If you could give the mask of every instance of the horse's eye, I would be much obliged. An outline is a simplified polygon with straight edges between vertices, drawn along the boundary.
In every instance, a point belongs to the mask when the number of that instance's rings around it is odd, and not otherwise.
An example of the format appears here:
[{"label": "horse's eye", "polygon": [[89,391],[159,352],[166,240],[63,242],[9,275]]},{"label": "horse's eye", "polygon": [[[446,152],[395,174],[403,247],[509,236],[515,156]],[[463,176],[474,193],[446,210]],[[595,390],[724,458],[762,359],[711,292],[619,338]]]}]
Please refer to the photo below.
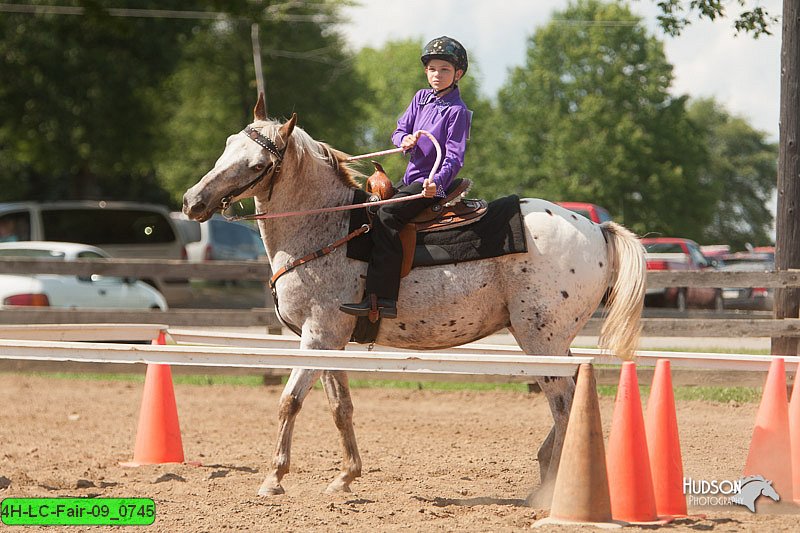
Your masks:
[{"label": "horse's eye", "polygon": [[252,168],[257,172],[261,172],[267,167],[263,164],[257,164]]}]

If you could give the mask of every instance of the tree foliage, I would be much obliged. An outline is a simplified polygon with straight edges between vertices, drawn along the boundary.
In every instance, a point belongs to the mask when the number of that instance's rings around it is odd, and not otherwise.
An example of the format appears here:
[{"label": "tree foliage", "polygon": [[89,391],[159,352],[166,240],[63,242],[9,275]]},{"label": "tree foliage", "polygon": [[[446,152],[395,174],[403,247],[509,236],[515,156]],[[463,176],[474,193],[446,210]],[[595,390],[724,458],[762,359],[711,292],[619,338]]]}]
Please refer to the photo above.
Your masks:
[{"label": "tree foliage", "polygon": [[[22,173],[30,181],[11,185],[15,198],[92,197],[109,188],[108,180],[125,178],[127,189],[145,195],[155,184],[152,168],[146,161],[159,143],[151,127],[156,119],[149,101],[154,97],[152,89],[174,67],[176,57],[163,51],[175,49],[180,36],[191,28],[188,23],[157,19],[111,18],[100,2],[87,0],[71,4],[84,7],[84,15],[50,15],[4,14],[0,19],[0,111],[0,164]],[[157,2],[138,2],[139,7],[179,8],[180,1]],[[3,173],[3,182],[16,181],[16,176]]]},{"label": "tree foliage", "polygon": [[[111,4],[94,0],[72,0],[68,5],[84,9],[81,15],[3,13],[0,24],[0,164],[11,171],[0,176],[4,199],[117,198],[173,202],[209,168],[225,137],[251,120],[251,111],[256,98],[250,34],[250,23],[260,23],[270,113],[279,118],[297,110],[301,124],[317,137],[337,140],[345,148],[352,147],[354,121],[349,96],[358,85],[341,38],[332,29],[341,2],[292,3],[221,0],[186,2],[117,0]],[[220,12],[222,17],[191,19],[112,16],[109,8]]]},{"label": "tree foliage", "polygon": [[[680,34],[683,29],[691,23],[692,14],[696,13],[699,19],[715,20],[726,16],[726,2],[719,0],[691,0],[687,2],[680,0],[656,0],[663,14],[658,16],[659,23],[669,35],[676,36]],[[768,13],[763,7],[757,5],[748,10],[748,0],[736,0],[735,4],[741,7],[741,11],[735,16],[733,24],[737,32],[745,32],[750,33],[756,38],[763,35],[771,35],[770,27],[777,22],[777,17]]]},{"label": "tree foliage", "polygon": [[[160,92],[163,98],[165,131],[168,141],[158,156],[156,168],[161,179],[176,200],[211,167],[227,136],[241,129],[253,119],[252,110],[256,100],[256,85],[250,35],[251,20],[239,18],[196,32],[181,46],[181,58],[172,74],[166,79]],[[319,15],[320,4],[299,4],[288,17],[258,13],[268,115],[282,120],[297,112],[299,125],[317,139],[329,141],[342,150],[352,150],[356,145],[355,129],[359,119],[355,109],[355,96],[362,85],[339,35],[329,30],[334,18],[327,18],[325,23],[313,23],[304,18]],[[338,3],[331,3],[325,13],[334,13]]]},{"label": "tree foliage", "polygon": [[710,221],[710,214],[701,206],[708,193],[696,176],[704,155],[696,130],[687,119],[684,98],[671,97],[672,66],[666,61],[661,43],[647,33],[640,21],[623,5],[588,0],[573,3],[530,38],[526,66],[515,69],[507,85],[499,93],[499,108],[509,129],[505,160],[515,162],[498,176],[504,183],[514,182],[514,172],[523,173],[516,183],[518,192],[558,200],[590,201],[605,206],[615,217],[637,231],[693,236]]},{"label": "tree foliage", "polygon": [[765,140],[765,133],[754,130],[743,118],[732,116],[726,112],[712,99],[699,99],[690,105],[689,114],[693,122],[702,130],[709,157],[700,174],[700,178],[714,194],[715,199],[711,206],[712,220],[702,233],[701,242],[729,243],[733,249],[744,249],[746,244],[761,245],[771,244],[770,234],[773,218],[768,208],[768,204],[776,187],[775,180],[777,160],[777,146]]}]

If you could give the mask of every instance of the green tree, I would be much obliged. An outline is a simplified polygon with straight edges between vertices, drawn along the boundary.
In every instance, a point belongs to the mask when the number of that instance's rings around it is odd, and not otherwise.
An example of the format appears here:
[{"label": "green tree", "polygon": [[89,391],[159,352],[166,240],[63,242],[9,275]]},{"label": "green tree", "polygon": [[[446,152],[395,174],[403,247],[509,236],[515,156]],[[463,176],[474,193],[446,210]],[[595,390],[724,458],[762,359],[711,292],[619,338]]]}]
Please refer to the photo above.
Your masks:
[{"label": "green tree", "polygon": [[[250,33],[252,18],[233,18],[222,24],[216,24],[202,32],[196,32],[181,48],[182,56],[175,70],[162,87],[164,125],[166,141],[158,156],[156,166],[158,174],[175,201],[210,168],[223,147],[227,136],[241,129],[252,120],[252,110],[257,96]],[[259,19],[268,115],[280,119],[287,118],[294,112],[298,113],[299,125],[317,139],[327,141],[346,152],[356,147],[355,129],[359,118],[355,110],[356,96],[362,84],[352,65],[352,57],[347,55],[342,38],[331,30],[340,1],[313,4],[299,4],[288,12],[265,9],[246,15]],[[320,15],[321,10],[327,15],[318,22],[311,19]]]},{"label": "green tree", "polygon": [[703,231],[703,242],[729,243],[733,249],[743,249],[746,243],[757,245],[767,245],[771,243],[770,233],[773,218],[767,205],[775,189],[775,178],[777,170],[777,145],[767,142],[764,133],[755,130],[742,118],[729,115],[712,99],[701,99],[690,103],[689,114],[692,120],[704,133],[704,143],[708,150],[709,160],[701,172],[702,179],[714,191],[713,220]]},{"label": "green tree", "polygon": [[697,130],[687,119],[684,97],[671,97],[672,68],[665,58],[662,44],[648,33],[639,20],[624,4],[582,0],[555,14],[553,21],[530,37],[526,65],[513,71],[509,82],[501,90],[498,104],[507,132],[501,148],[507,166],[496,174],[500,183],[515,184],[518,193],[556,200],[592,201],[608,208],[614,216],[639,233],[654,232],[694,237],[710,222],[709,192],[696,174],[705,157]]},{"label": "green tree", "polygon": [[[141,198],[164,199],[148,162],[160,141],[152,129],[158,118],[149,102],[153,95],[151,89],[174,67],[176,56],[164,51],[174,50],[181,36],[191,29],[191,23],[171,20],[111,17],[99,1],[86,0],[69,2],[73,6],[85,8],[82,15],[4,13],[0,19],[0,163],[5,170],[0,177],[4,199],[44,199],[96,197],[111,191],[132,193]],[[178,1],[135,2],[138,8],[180,8]]]},{"label": "green tree", "polygon": [[[190,3],[170,0],[100,2],[96,0],[71,0],[68,6],[78,8],[80,14],[48,13],[45,1],[36,0],[45,12],[0,14],[0,133],[1,199],[113,198],[177,203],[184,190],[205,172],[219,152],[225,137],[250,121],[256,97],[250,27],[254,21],[260,25],[270,114],[278,118],[298,112],[301,125],[318,139],[333,140],[343,149],[354,148],[353,94],[359,85],[342,38],[334,30],[342,0],[326,0],[312,3],[223,0],[196,0]],[[165,16],[165,10],[202,12],[207,14],[188,19]],[[115,7],[151,11],[133,16],[116,16]]]},{"label": "green tree", "polygon": [[[691,23],[692,14],[696,13],[699,19],[715,20],[726,16],[726,5],[731,3],[714,0],[690,0],[687,5],[681,0],[655,0],[662,11],[662,15],[658,16],[659,23],[666,32],[673,36],[679,35],[684,28]],[[763,7],[756,5],[751,9],[747,9],[748,0],[736,0],[735,4],[739,5],[742,10],[735,16],[733,24],[737,32],[749,32],[756,38],[764,34],[771,35],[770,28],[777,20],[775,16],[767,12]]]}]

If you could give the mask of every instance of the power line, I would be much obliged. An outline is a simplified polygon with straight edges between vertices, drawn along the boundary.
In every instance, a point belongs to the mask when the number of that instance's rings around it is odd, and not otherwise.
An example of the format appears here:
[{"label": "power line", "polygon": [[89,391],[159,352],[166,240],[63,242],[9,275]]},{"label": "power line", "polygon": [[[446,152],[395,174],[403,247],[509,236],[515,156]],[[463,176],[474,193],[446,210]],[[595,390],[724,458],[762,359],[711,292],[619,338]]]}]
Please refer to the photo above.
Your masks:
[{"label": "power line", "polygon": [[[158,18],[203,19],[221,19],[227,17],[226,13],[219,12],[163,10],[143,9],[107,8],[106,11],[110,16],[125,17]],[[79,7],[48,5],[14,4],[8,4],[2,3],[0,7],[0,12],[20,13],[27,14],[81,15],[85,14],[85,8]]]},{"label": "power line", "polygon": [[563,19],[552,19],[553,23],[558,24],[580,26],[590,26],[613,27],[619,27],[636,26],[640,24],[642,20],[585,20]]},{"label": "power line", "polygon": [[[231,18],[228,13],[222,12],[178,10],[142,9],[114,8],[106,8],[105,10],[110,16],[134,18],[157,18],[207,20],[222,20]],[[0,12],[39,15],[85,15],[85,8],[79,7],[52,5],[13,4],[0,3]],[[338,22],[337,18],[321,14],[295,14],[281,13],[279,8],[286,7],[290,8],[299,4],[292,2],[267,7],[265,11],[281,21],[292,22],[313,22],[317,23],[332,22]]]}]

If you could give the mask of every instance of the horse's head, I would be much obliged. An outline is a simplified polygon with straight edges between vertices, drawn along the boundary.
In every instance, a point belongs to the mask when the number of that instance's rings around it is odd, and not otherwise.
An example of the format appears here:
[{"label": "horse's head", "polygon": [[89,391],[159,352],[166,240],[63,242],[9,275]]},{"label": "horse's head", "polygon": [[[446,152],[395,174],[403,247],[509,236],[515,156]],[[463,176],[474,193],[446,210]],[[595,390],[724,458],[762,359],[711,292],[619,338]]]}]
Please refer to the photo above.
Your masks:
[{"label": "horse's head", "polygon": [[775,501],[780,501],[780,497],[779,495],[773,486],[771,481],[766,481],[761,487],[761,494],[770,498]]},{"label": "horse's head", "polygon": [[183,201],[183,212],[191,218],[200,221],[206,221],[218,210],[237,200],[254,196],[257,191],[267,187],[270,191],[280,174],[284,159],[296,121],[296,115],[282,125],[268,120],[265,111],[264,96],[262,92],[254,109],[254,122],[242,131],[228,137],[224,151],[210,171],[196,184],[185,193]]}]

